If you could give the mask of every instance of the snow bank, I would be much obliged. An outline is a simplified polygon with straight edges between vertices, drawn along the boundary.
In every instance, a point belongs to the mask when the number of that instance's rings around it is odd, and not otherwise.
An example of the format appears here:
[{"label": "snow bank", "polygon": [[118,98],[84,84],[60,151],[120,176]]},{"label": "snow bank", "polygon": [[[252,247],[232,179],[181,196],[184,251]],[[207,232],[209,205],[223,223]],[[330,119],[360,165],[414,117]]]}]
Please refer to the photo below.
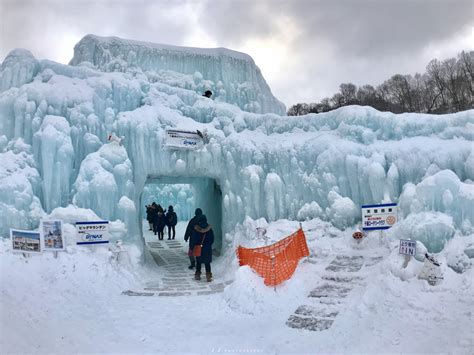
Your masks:
[{"label": "snow bank", "polygon": [[455,229],[452,217],[440,212],[421,212],[408,215],[409,216],[395,225],[390,232],[392,235],[396,235],[399,239],[411,239],[419,241],[426,245],[428,251],[437,253],[443,249],[447,241],[454,237]]}]

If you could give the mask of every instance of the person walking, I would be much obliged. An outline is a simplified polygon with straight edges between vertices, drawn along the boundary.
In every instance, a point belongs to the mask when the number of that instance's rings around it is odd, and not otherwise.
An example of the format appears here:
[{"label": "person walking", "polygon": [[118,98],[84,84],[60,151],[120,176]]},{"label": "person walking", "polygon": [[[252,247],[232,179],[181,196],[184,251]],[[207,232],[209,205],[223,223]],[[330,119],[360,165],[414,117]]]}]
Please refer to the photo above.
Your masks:
[{"label": "person walking", "polygon": [[187,269],[193,269],[195,266],[195,258],[193,255],[193,251],[191,247],[191,240],[190,240],[192,233],[193,235],[194,227],[197,225],[198,219],[203,213],[200,207],[195,210],[195,215],[188,223],[188,224],[185,232],[184,239],[186,243],[189,239],[189,249],[188,254],[190,261],[190,265]]},{"label": "person walking", "polygon": [[151,206],[151,214],[152,226],[154,235],[157,235],[158,229],[158,214],[157,216],[158,210],[158,206],[154,201]]},{"label": "person walking", "polygon": [[161,206],[162,205],[158,205],[157,209],[156,218],[156,226],[158,234],[158,238],[159,240],[163,240],[164,238],[164,228],[166,223],[165,220],[165,212]]},{"label": "person walking", "polygon": [[[174,241],[175,237],[175,227],[177,223],[177,216],[175,212],[174,211],[173,206],[169,205],[168,211],[165,216],[166,222],[166,224],[168,228],[168,240],[173,239]],[[173,232],[172,238],[171,236],[171,232]]]},{"label": "person walking", "polygon": [[201,280],[201,265],[204,264],[206,273],[206,281],[211,283],[212,279],[211,267],[212,257],[212,245],[214,241],[214,235],[211,224],[208,224],[207,219],[205,215],[201,215],[198,220],[197,224],[194,228],[193,234],[191,235],[190,248],[194,249],[195,246],[200,245],[201,247],[201,252],[200,256],[196,256],[196,265],[195,280]]},{"label": "person walking", "polygon": [[152,205],[146,205],[146,218],[149,224],[149,231],[152,231],[153,229],[153,223],[152,214],[153,210],[152,209]]}]

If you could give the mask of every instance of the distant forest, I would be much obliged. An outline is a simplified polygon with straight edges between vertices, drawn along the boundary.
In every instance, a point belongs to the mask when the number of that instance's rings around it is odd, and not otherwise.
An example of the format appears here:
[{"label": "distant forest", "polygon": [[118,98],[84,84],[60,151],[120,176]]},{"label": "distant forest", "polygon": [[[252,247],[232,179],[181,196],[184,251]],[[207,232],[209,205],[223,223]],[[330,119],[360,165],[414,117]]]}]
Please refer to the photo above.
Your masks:
[{"label": "distant forest", "polygon": [[440,61],[436,59],[430,61],[426,68],[426,72],[422,74],[417,73],[413,76],[397,74],[376,87],[365,85],[358,87],[351,83],[340,84],[339,91],[330,98],[324,98],[318,103],[299,103],[290,107],[287,113],[290,116],[304,115],[310,113],[317,113],[330,111],[348,105],[365,105],[373,107],[381,111],[390,111],[395,113],[412,112],[439,114],[456,112],[474,108],[474,51],[466,52],[462,51],[457,57]]}]

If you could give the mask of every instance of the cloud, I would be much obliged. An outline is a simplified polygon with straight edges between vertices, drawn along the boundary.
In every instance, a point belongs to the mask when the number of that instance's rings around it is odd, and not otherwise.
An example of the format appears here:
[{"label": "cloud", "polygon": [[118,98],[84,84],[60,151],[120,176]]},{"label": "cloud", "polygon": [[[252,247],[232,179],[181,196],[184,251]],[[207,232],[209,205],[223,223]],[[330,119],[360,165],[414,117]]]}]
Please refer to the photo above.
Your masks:
[{"label": "cloud", "polygon": [[191,30],[185,16],[193,9],[188,7],[186,2],[159,1],[151,3],[147,1],[95,1],[77,2],[56,0],[44,1],[19,1],[0,0],[1,10],[0,57],[4,58],[10,50],[20,47],[31,50],[37,57],[51,59],[67,63],[73,54],[73,48],[69,48],[70,58],[57,57],[66,50],[57,48],[63,37],[79,39],[90,33],[105,36],[115,36],[153,42],[173,44],[180,44]]}]

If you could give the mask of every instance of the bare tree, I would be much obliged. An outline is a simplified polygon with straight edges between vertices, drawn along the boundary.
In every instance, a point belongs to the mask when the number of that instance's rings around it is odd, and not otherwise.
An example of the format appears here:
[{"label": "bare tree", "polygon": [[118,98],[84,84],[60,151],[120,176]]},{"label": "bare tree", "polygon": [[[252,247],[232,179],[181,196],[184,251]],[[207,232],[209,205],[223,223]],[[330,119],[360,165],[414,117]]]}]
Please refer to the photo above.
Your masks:
[{"label": "bare tree", "polygon": [[343,106],[355,104],[371,106],[382,111],[391,111],[396,113],[407,112],[443,113],[460,111],[474,108],[474,51],[466,52],[462,51],[456,58],[447,59],[442,62],[436,59],[429,62],[424,74],[406,75],[396,74],[375,88],[370,85],[357,86],[351,83],[342,83],[339,87],[339,91],[330,98],[325,98],[319,103],[304,104],[300,103],[291,107],[288,112],[289,115],[300,115],[310,113],[326,112]]}]

